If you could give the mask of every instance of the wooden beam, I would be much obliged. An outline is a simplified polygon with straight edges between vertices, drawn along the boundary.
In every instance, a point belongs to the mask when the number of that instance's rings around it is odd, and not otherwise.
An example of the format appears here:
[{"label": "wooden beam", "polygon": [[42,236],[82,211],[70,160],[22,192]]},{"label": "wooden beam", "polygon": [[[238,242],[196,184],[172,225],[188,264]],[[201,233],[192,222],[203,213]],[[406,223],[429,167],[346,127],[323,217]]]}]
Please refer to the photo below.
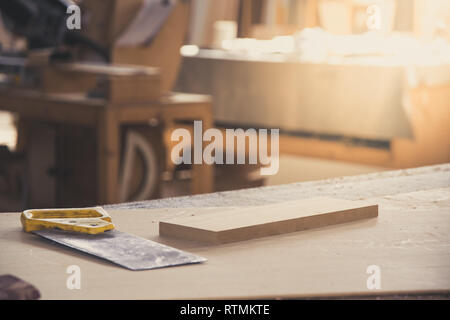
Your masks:
[{"label": "wooden beam", "polygon": [[312,157],[357,163],[387,167],[392,166],[392,155],[390,149],[380,149],[368,147],[348,145],[341,142],[329,141],[311,138],[306,138],[283,135],[280,135],[280,154],[285,154]]},{"label": "wooden beam", "polygon": [[208,215],[196,216],[160,221],[159,226],[159,232],[161,236],[169,236],[182,239],[200,241],[217,244],[246,240],[262,237],[304,230],[348,222],[363,219],[378,217],[378,205],[360,201],[351,201],[324,197],[320,197],[269,205],[229,211],[219,211]]},{"label": "wooden beam", "polygon": [[98,154],[97,158],[98,164],[98,198],[100,204],[111,203],[118,203],[118,177],[120,153],[120,129],[115,110],[106,108],[104,111],[99,113],[99,120],[97,128],[98,150]]}]

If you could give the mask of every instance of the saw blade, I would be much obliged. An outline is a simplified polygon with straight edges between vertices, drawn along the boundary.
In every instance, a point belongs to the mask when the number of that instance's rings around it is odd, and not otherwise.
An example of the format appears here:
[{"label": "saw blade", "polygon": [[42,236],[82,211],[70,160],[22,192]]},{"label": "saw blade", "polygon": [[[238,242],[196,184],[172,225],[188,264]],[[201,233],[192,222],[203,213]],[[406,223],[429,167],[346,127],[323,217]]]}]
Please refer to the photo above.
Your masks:
[{"label": "saw blade", "polygon": [[146,270],[174,266],[205,262],[207,259],[175,248],[152,241],[126,233],[115,230],[108,231],[101,234],[93,235],[63,231],[52,229],[33,231],[32,232],[42,237],[63,245],[104,259],[131,270]]}]

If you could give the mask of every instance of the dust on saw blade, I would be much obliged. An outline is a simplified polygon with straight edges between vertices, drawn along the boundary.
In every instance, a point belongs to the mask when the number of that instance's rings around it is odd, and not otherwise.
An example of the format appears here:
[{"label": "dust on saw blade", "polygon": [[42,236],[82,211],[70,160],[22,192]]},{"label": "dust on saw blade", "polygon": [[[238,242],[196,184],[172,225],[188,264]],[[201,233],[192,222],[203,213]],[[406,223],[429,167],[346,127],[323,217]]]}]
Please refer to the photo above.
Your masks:
[{"label": "dust on saw blade", "polygon": [[63,245],[104,259],[131,270],[146,270],[174,266],[206,262],[205,258],[152,241],[126,233],[115,230],[112,230],[101,234],[93,235],[69,232],[52,229],[33,231],[33,233],[50,240]]}]

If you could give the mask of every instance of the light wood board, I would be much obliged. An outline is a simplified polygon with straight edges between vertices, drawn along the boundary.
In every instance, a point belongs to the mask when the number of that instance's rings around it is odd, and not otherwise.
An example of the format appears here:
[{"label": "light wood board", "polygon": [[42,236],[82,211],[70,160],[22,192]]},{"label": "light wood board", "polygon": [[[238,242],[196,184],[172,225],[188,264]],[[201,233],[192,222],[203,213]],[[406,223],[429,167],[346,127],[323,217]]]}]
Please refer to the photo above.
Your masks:
[{"label": "light wood board", "polygon": [[318,197],[313,198],[243,209],[237,209],[230,212],[221,210],[206,216],[192,216],[167,220],[159,222],[159,235],[212,243],[227,243],[304,230],[311,229],[363,219],[374,218],[378,216],[378,205],[360,201],[352,201],[341,199],[335,199],[327,197]]}]

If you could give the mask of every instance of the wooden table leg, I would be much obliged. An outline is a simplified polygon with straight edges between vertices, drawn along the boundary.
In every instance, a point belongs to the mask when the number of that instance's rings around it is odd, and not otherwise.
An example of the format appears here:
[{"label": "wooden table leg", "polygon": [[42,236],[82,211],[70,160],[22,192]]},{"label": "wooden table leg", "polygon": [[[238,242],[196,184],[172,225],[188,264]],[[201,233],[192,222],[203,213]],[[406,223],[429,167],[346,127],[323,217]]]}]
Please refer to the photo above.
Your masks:
[{"label": "wooden table leg", "polygon": [[22,116],[20,116],[17,122],[16,127],[17,131],[17,135],[16,152],[24,152],[26,151],[27,141],[27,130],[29,130],[30,125],[32,122],[32,120]]},{"label": "wooden table leg", "polygon": [[118,181],[120,154],[120,127],[117,118],[116,110],[106,108],[98,114],[99,116],[97,129],[98,149],[98,203],[105,204],[116,203],[118,200]]},{"label": "wooden table leg", "polygon": [[208,165],[204,163],[200,165],[192,165],[192,177],[191,186],[192,194],[196,194],[209,193],[214,192],[214,165]]},{"label": "wooden table leg", "polygon": [[[192,171],[191,190],[192,194],[196,194],[209,193],[214,192],[214,165],[208,165],[203,160],[202,164],[197,165],[193,164],[192,167]],[[213,120],[211,111],[211,107],[209,104],[207,109],[205,107],[205,111],[202,115],[200,120],[202,120],[203,133],[208,129],[213,127]],[[207,144],[208,143],[203,143],[203,151]]]}]

